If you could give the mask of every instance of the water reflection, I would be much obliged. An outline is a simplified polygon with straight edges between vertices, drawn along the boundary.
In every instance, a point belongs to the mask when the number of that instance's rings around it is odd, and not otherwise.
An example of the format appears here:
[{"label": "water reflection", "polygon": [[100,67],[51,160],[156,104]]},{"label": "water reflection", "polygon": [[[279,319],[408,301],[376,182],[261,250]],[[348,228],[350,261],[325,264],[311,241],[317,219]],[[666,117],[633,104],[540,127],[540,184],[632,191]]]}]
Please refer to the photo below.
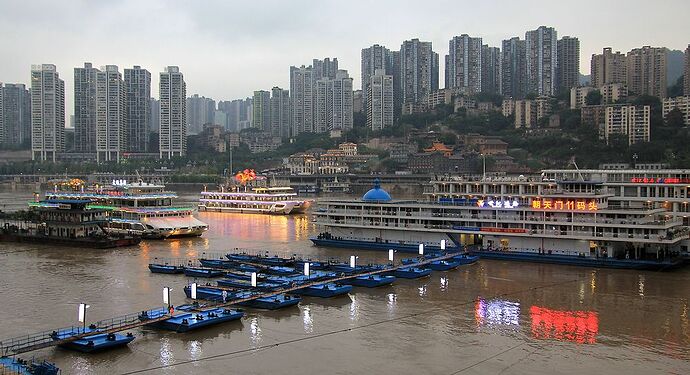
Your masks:
[{"label": "water reflection", "polygon": [[645,281],[645,276],[641,274],[640,274],[638,278],[638,294],[640,297],[644,297]]},{"label": "water reflection", "polygon": [[[77,356],[76,358],[75,356],[75,361],[72,366],[73,372],[76,373],[92,373],[95,371],[92,367],[90,362],[85,358],[81,356]],[[4,370],[0,373],[5,374]],[[13,374],[13,372],[9,372],[8,374]]]},{"label": "water reflection", "polygon": [[284,242],[306,240],[312,230],[312,225],[307,215],[265,215],[257,214],[253,215],[234,213],[203,212],[199,214],[200,219],[208,223],[214,236],[229,237],[243,241],[256,241],[256,228],[266,228],[261,233],[263,241],[280,242]]},{"label": "water reflection", "polygon": [[188,350],[191,359],[195,360],[199,359],[202,355],[202,343],[199,341],[195,340],[188,343]]},{"label": "water reflection", "polygon": [[520,308],[519,302],[515,302],[499,299],[485,300],[482,298],[478,298],[475,304],[475,318],[477,325],[481,326],[484,325],[493,326],[497,325],[506,326],[519,326]]},{"label": "water reflection", "polygon": [[166,337],[162,337],[161,339],[160,356],[161,364],[165,366],[172,364],[174,361],[174,354],[171,347],[170,340]]},{"label": "water reflection", "polygon": [[251,344],[253,348],[259,346],[262,340],[262,331],[260,327],[259,328],[258,318],[256,317],[252,317],[250,321],[250,334]]},{"label": "water reflection", "polygon": [[393,316],[396,310],[397,306],[397,295],[394,293],[390,293],[386,295],[387,305],[387,309],[389,316]]},{"label": "water reflection", "polygon": [[443,291],[444,291],[448,290],[448,282],[449,284],[448,278],[444,277],[441,277],[440,280],[440,290]]},{"label": "water reflection", "polygon": [[582,344],[583,343],[591,344],[595,343],[599,328],[598,316],[596,312],[588,311],[566,311],[554,310],[537,306],[530,307],[531,323],[531,328],[532,336],[537,339],[553,339],[561,341],[568,341]]},{"label": "water reflection", "polygon": [[351,295],[351,299],[352,301],[350,304],[350,317],[351,321],[355,321],[359,320],[359,303],[355,295]]},{"label": "water reflection", "polygon": [[427,296],[427,285],[425,284],[419,287],[418,288],[418,292],[419,296],[423,298]]},{"label": "water reflection", "polygon": [[312,333],[313,331],[313,319],[311,313],[310,306],[305,306],[302,310],[303,314],[303,324],[305,333]]}]

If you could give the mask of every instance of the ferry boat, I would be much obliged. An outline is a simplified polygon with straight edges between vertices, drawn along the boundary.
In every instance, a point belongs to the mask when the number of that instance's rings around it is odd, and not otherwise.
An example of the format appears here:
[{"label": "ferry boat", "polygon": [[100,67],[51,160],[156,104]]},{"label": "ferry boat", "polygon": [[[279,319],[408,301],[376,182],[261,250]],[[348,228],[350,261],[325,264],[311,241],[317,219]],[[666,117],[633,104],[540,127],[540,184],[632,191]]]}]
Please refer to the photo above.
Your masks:
[{"label": "ferry boat", "polygon": [[16,242],[28,242],[91,248],[110,248],[135,245],[141,241],[141,237],[130,235],[112,235],[103,230],[103,226],[107,224],[106,210],[90,207],[92,201],[88,200],[62,199],[48,199],[41,201],[29,203],[30,210],[15,213],[0,221],[3,225],[0,229],[0,240]]},{"label": "ferry boat", "polygon": [[117,234],[133,234],[146,238],[163,239],[173,237],[200,236],[208,229],[208,225],[194,217],[192,207],[182,207],[173,205],[174,200],[178,198],[177,193],[166,191],[164,185],[143,182],[142,180],[129,184],[126,180],[113,180],[111,186],[101,186],[97,185],[89,189],[85,189],[84,184],[70,184],[71,189],[63,190],[56,183],[54,191],[45,193],[46,199],[86,199],[94,201],[91,207],[109,210],[108,221],[104,228],[108,233]]},{"label": "ferry boat", "polygon": [[[630,199],[634,194],[649,193],[650,189],[629,183],[619,188],[613,188],[597,179],[575,178],[562,172],[552,172],[553,176],[565,176],[571,179],[548,178],[546,174],[530,178],[523,176],[494,178],[449,176],[432,180],[426,190],[424,200],[394,200],[378,183],[359,200],[326,199],[320,202],[320,207],[314,212],[315,222],[322,232],[310,240],[319,246],[408,251],[417,252],[421,243],[426,251],[451,250],[467,250],[483,258],[529,261],[616,268],[663,269],[682,265],[682,255],[687,253],[688,229],[677,215],[650,199]],[[676,199],[690,200],[690,179]]]},{"label": "ferry boat", "polygon": [[236,174],[234,178],[234,184],[227,184],[216,191],[209,191],[205,188],[201,195],[198,207],[199,211],[224,212],[269,214],[284,215],[305,213],[311,205],[312,200],[297,198],[297,193],[289,186],[279,186],[271,187],[267,186],[266,178],[258,175],[252,170],[247,169]]}]

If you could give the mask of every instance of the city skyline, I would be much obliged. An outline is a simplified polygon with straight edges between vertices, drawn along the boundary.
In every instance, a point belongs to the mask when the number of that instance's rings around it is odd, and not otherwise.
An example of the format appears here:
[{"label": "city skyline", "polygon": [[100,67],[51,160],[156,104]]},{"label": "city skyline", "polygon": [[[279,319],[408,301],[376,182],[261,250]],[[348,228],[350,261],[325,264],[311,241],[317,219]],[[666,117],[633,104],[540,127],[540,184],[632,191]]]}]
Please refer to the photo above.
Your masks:
[{"label": "city skyline", "polygon": [[[161,71],[167,65],[177,65],[184,72],[190,94],[196,93],[219,100],[250,97],[255,90],[270,90],[272,86],[289,87],[289,66],[298,66],[318,56],[332,56],[338,58],[342,69],[347,69],[357,90],[361,87],[360,57],[362,49],[378,44],[397,51],[403,41],[415,38],[432,42],[434,51],[443,56],[448,53],[448,40],[462,34],[481,37],[485,45],[500,48],[502,41],[542,26],[554,27],[560,35],[576,36],[581,42],[580,72],[589,75],[590,56],[606,47],[625,52],[645,45],[685,50],[690,27],[682,20],[690,5],[679,0],[656,8],[640,1],[621,9],[613,4],[582,2],[578,11],[560,4],[540,4],[533,7],[529,1],[518,4],[495,2],[473,5],[473,12],[462,12],[460,16],[443,10],[454,7],[462,7],[462,3],[441,1],[411,12],[412,2],[397,2],[395,7],[385,4],[368,4],[366,13],[361,6],[345,8],[318,3],[301,9],[320,14],[337,13],[340,17],[330,17],[327,22],[318,17],[285,17],[297,6],[278,2],[262,9],[267,19],[275,21],[271,29],[258,27],[247,15],[259,10],[252,4],[232,5],[219,2],[203,6],[155,1],[137,5],[137,12],[131,12],[134,2],[125,1],[114,4],[92,4],[88,9],[74,5],[36,2],[4,6],[0,15],[0,31],[16,37],[0,39],[0,47],[5,51],[0,58],[0,82],[28,84],[31,64],[53,63],[65,79],[66,93],[74,92],[71,71],[87,62],[93,62],[95,66],[115,65],[122,67],[138,65],[153,72]],[[618,24],[612,33],[608,8],[630,22]],[[41,28],[26,20],[33,8],[39,6],[52,16],[31,17]],[[174,38],[179,54],[171,55],[166,43],[160,43],[166,38]],[[151,13],[170,21],[169,25],[149,22]],[[54,40],[39,49],[25,47],[40,42],[47,37]],[[158,97],[158,80],[156,76],[151,81],[152,96]],[[384,22],[374,16],[379,8],[389,13]],[[71,114],[73,95],[67,95],[67,114]],[[222,68],[232,74],[218,75],[211,72]],[[438,82],[445,82],[442,60]],[[587,6],[595,6],[602,12],[586,12]],[[635,20],[644,21],[649,27],[641,28]],[[95,43],[107,35],[109,43]],[[663,29],[666,24],[675,24],[674,28]],[[49,37],[44,34],[47,29],[54,30]],[[588,14],[584,23],[581,14]],[[676,12],[665,12],[673,7]]]}]

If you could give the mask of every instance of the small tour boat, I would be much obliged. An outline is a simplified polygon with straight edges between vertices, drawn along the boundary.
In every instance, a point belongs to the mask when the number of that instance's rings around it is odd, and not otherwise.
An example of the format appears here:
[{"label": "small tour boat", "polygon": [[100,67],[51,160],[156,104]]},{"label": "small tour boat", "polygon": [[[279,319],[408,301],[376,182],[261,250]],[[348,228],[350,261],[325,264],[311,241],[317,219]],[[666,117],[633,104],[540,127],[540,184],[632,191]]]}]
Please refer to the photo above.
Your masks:
[{"label": "small tour boat", "polygon": [[361,276],[357,276],[343,281],[344,284],[363,287],[372,288],[391,284],[397,278],[394,276],[370,275],[365,275]]},{"label": "small tour boat", "polygon": [[60,369],[53,363],[45,361],[39,362],[33,361],[26,361],[19,358],[4,357],[0,357],[0,374],[36,375],[57,375],[60,373]]},{"label": "small tour boat", "polygon": [[428,276],[432,273],[432,270],[428,268],[410,267],[403,267],[405,268],[400,268],[394,271],[393,274],[395,277],[409,279],[415,279],[423,277]]},{"label": "small tour boat", "polygon": [[224,272],[220,270],[206,268],[196,267],[185,267],[183,272],[186,276],[191,277],[199,277],[210,278],[222,276]]},{"label": "small tour boat", "polygon": [[[159,328],[179,332],[186,332],[197,329],[230,321],[237,320],[243,317],[244,312],[240,310],[224,308],[213,308],[204,310],[176,315],[167,319],[156,322],[150,324],[151,327]],[[154,310],[143,313],[139,316],[140,320],[144,321],[157,318],[167,314],[167,310],[163,308],[162,309]]]},{"label": "small tour boat", "polygon": [[175,274],[180,274],[184,273],[185,267],[181,265],[176,265],[161,264],[149,263],[148,267],[152,273]]},{"label": "small tour boat", "polygon": [[[279,294],[271,296],[259,298],[244,302],[238,303],[238,305],[260,309],[274,310],[297,305],[301,300],[301,297],[287,294]],[[239,292],[232,297],[237,298],[246,298],[251,296],[252,292]]]},{"label": "small tour boat", "polygon": [[452,260],[445,260],[433,261],[425,266],[435,271],[448,271],[456,268],[461,265],[461,261],[454,260],[450,259]]},{"label": "small tour boat", "polygon": [[307,287],[294,291],[293,293],[301,295],[308,296],[324,298],[329,298],[341,295],[346,295],[352,290],[353,286],[351,285],[343,285],[332,283],[327,283],[323,284],[320,284]]},{"label": "small tour boat", "polygon": [[97,352],[124,346],[134,340],[134,335],[130,333],[124,335],[116,333],[102,333],[100,330],[87,328],[87,330],[77,328],[55,331],[51,335],[52,339],[57,341],[67,339],[71,337],[93,332],[94,334],[90,335],[59,345],[61,347],[87,353]]}]

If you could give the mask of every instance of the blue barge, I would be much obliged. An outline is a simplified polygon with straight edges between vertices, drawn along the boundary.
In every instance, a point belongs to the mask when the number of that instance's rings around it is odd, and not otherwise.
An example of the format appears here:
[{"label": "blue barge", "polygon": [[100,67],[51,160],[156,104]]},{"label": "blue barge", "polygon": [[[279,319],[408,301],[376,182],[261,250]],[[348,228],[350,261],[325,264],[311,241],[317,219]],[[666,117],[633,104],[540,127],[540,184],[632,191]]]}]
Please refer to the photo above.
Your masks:
[{"label": "blue barge", "polygon": [[448,260],[433,261],[424,266],[436,271],[448,271],[456,268],[460,266],[461,262],[457,260],[452,260],[452,258]]},{"label": "blue barge", "polygon": [[323,284],[320,284],[307,287],[294,291],[293,293],[301,295],[308,296],[324,298],[330,298],[342,295],[346,295],[352,290],[353,286],[351,285],[341,285],[333,283],[327,283]]},{"label": "blue barge", "polygon": [[69,329],[54,331],[51,335],[52,339],[57,341],[66,339],[86,333],[95,333],[91,335],[63,344],[59,345],[61,347],[86,353],[91,353],[115,348],[125,346],[135,339],[134,335],[130,333],[125,335],[114,333],[101,333],[99,330],[74,328],[75,329]]},{"label": "blue barge", "polygon": [[243,289],[250,289],[266,291],[271,291],[287,285],[285,283],[271,282],[257,282],[256,287],[251,286],[251,281],[238,279],[229,279],[222,279],[217,281],[217,285],[223,287]]},{"label": "blue barge", "polygon": [[396,277],[394,276],[372,275],[366,276],[358,276],[348,279],[344,280],[343,283],[355,286],[371,288],[392,284]]},{"label": "blue barge", "polygon": [[[239,303],[237,305],[261,309],[273,310],[296,305],[301,301],[300,297],[282,294],[272,296],[259,298],[252,300]],[[202,299],[220,302],[224,302],[223,295],[223,289],[206,286],[197,286],[197,298]],[[227,291],[227,297],[225,301],[230,301],[234,299],[241,299],[250,297],[257,294],[251,291]],[[187,297],[191,299],[191,290],[190,286],[185,286],[184,291]]]},{"label": "blue barge", "polygon": [[[152,323],[149,326],[156,328],[164,329],[182,333],[197,329],[230,321],[237,320],[243,317],[245,313],[240,310],[221,308],[212,308],[203,310],[176,315],[168,319]],[[165,307],[160,309],[144,312],[138,317],[142,321],[154,319],[167,314]]]},{"label": "blue barge", "polygon": [[184,273],[185,267],[181,265],[177,266],[165,264],[156,264],[152,263],[148,265],[149,270],[153,273],[172,274],[180,274]]},{"label": "blue barge", "polygon": [[424,277],[429,276],[433,271],[429,268],[422,268],[411,266],[413,267],[408,267],[400,268],[394,271],[393,271],[392,275],[398,278],[415,279]]},{"label": "blue barge", "polygon": [[186,267],[183,272],[186,276],[191,277],[197,277],[210,278],[222,276],[224,272],[220,270],[206,268],[192,267]]},{"label": "blue barge", "polygon": [[8,374],[31,375],[58,375],[60,372],[59,368],[52,363],[44,361],[40,362],[31,361],[31,362],[23,360],[19,358],[0,357],[0,373],[4,374],[7,372]]}]

